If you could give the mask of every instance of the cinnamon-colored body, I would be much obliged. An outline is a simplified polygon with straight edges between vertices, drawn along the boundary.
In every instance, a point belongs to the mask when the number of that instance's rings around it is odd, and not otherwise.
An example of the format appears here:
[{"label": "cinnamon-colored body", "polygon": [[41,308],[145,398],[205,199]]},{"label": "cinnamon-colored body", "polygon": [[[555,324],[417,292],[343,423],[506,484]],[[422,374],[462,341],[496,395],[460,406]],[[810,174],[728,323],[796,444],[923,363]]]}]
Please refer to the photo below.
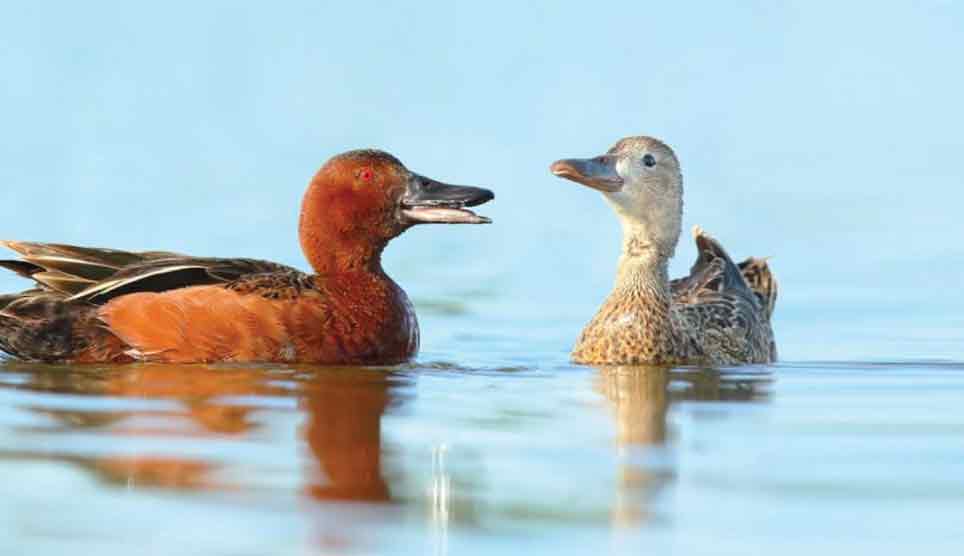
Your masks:
[{"label": "cinnamon-colored body", "polygon": [[129,346],[136,346],[137,353],[114,353],[114,358],[132,354],[135,358],[174,363],[222,361],[305,362],[325,364],[392,364],[406,361],[417,352],[419,333],[414,311],[405,293],[386,276],[367,273],[354,273],[314,278],[319,287],[285,299],[274,299],[263,295],[235,291],[219,286],[200,286],[159,293],[136,293],[111,301],[98,313],[111,332]]}]

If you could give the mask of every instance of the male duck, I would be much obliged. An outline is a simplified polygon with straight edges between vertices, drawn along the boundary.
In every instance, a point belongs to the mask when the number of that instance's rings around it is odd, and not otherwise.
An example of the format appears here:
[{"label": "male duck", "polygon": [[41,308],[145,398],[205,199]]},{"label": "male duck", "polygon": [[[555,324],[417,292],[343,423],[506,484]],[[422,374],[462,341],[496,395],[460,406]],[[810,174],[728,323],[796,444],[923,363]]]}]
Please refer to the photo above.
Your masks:
[{"label": "male duck", "polygon": [[418,351],[419,332],[414,310],[405,292],[383,271],[379,257],[389,241],[417,223],[486,223],[490,221],[464,208],[492,200],[493,192],[481,188],[446,185],[411,172],[394,156],[377,150],[357,150],[334,156],[315,174],[304,197],[300,221],[300,244],[315,274],[307,274],[286,266],[261,260],[200,258],[165,252],[138,253],[63,245],[7,241],[2,243],[22,256],[22,260],[0,261],[0,265],[36,282],[35,289],[0,297],[0,349],[24,360],[77,363],[150,361],[165,362],[298,362],[328,364],[392,364],[406,361]]},{"label": "male duck", "polygon": [[672,281],[668,280],[667,261],[673,256],[681,231],[683,189],[679,163],[671,147],[652,137],[627,137],[616,143],[606,154],[589,159],[563,159],[552,164],[551,173],[601,191],[622,222],[624,240],[614,290],[581,335],[571,355],[575,362],[590,364],[713,364],[766,363],[777,358],[770,321],[777,294],[777,284],[764,259],[749,258],[737,266],[718,242],[696,227],[693,231],[699,254],[689,276]]}]

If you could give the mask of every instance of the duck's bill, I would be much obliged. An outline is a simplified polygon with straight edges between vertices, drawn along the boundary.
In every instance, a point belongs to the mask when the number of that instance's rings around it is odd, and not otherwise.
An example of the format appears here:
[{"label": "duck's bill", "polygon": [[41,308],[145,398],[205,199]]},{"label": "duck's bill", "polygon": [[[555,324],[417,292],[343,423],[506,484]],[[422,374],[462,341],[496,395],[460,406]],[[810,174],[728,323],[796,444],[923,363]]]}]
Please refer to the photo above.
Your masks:
[{"label": "duck's bill", "polygon": [[486,224],[491,223],[491,219],[483,216],[480,216],[469,210],[463,209],[441,208],[415,208],[413,209],[403,209],[402,213],[408,223],[462,224]]},{"label": "duck's bill", "polygon": [[432,223],[439,224],[482,224],[491,223],[490,219],[476,214],[465,207],[480,205],[494,199],[494,192],[483,188],[449,185],[413,173],[409,181],[408,189],[401,199],[401,218],[408,224]]},{"label": "duck's bill", "polygon": [[573,181],[600,191],[610,193],[620,191],[623,185],[623,180],[619,175],[616,169],[616,158],[610,155],[606,155],[588,159],[564,159],[554,162],[550,167],[551,174]]}]

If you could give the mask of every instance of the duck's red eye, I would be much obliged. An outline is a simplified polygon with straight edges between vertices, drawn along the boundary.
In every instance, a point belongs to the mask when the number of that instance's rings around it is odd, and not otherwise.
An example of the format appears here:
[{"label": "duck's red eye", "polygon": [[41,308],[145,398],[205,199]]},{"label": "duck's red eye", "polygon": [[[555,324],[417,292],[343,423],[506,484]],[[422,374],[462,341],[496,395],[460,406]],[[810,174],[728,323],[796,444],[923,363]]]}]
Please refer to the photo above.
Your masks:
[{"label": "duck's red eye", "polygon": [[370,168],[364,168],[358,171],[358,177],[362,180],[366,182],[370,182],[373,178],[374,174]]}]

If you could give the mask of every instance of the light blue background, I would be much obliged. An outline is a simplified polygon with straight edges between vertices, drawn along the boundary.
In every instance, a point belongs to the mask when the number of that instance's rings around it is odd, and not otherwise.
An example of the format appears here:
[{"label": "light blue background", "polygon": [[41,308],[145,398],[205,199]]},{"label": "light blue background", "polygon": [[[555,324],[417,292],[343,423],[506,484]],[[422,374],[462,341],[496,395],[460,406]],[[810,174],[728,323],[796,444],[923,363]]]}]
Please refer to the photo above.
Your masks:
[{"label": "light blue background", "polygon": [[[271,395],[204,371],[138,393],[138,367],[129,374],[4,363],[0,378],[0,496],[0,553],[211,554],[253,545],[277,554],[312,553],[330,532],[363,541],[362,550],[421,554],[426,539],[453,554],[566,553],[795,554],[957,553],[961,544],[964,323],[964,223],[964,5],[961,1],[871,2],[302,2],[5,2],[0,12],[0,238],[265,258],[305,267],[296,237],[298,207],[309,176],[332,154],[361,146],[388,149],[417,171],[442,180],[492,187],[498,199],[479,210],[496,220],[490,227],[419,227],[392,243],[385,266],[417,302],[424,348],[418,363],[399,372],[391,389],[348,371],[344,383],[393,402],[380,421],[385,469],[400,503],[385,507],[313,505],[303,492],[318,464],[302,436],[311,396],[342,387],[303,374],[262,368]],[[677,149],[686,179],[685,229],[699,223],[739,257],[770,255],[782,287],[774,325],[783,362],[773,367],[673,372],[666,380],[644,372],[619,376],[566,363],[568,347],[610,288],[619,247],[619,226],[598,194],[547,173],[557,157],[599,155],[622,135],[658,135]],[[95,467],[104,457],[152,453],[213,465],[236,492],[179,491],[103,483]],[[250,431],[240,436],[207,433],[185,417],[206,400],[176,394],[206,380],[229,388],[206,401],[214,409],[249,413]],[[433,489],[452,476],[452,528],[432,529]],[[686,233],[672,272],[686,272],[695,251]],[[0,292],[27,286],[25,281],[0,273]],[[126,394],[107,386],[125,375],[136,388]],[[622,530],[615,522],[638,509],[646,512]]]},{"label": "light blue background", "polygon": [[[327,156],[352,148],[377,147],[392,151],[414,170],[448,181],[490,186],[498,200],[481,210],[497,222],[491,227],[420,228],[393,243],[386,256],[386,267],[420,302],[437,298],[465,304],[480,317],[531,320],[533,334],[552,323],[548,342],[563,349],[609,289],[618,248],[619,227],[599,195],[548,175],[547,166],[556,157],[599,154],[623,134],[653,134],[670,142],[681,156],[686,183],[686,230],[697,222],[722,240],[735,257],[771,255],[782,286],[776,324],[785,358],[888,356],[860,346],[854,331],[914,324],[922,330],[960,326],[962,257],[964,46],[964,7],[961,2],[622,2],[610,3],[304,2],[169,2],[161,4],[88,2],[0,7],[0,119],[3,131],[0,141],[0,237],[140,249],[159,248],[198,254],[268,258],[304,266],[296,238],[297,213],[304,185]],[[821,323],[847,321],[846,347],[820,349]],[[695,253],[687,234],[673,265],[674,275],[685,271]],[[426,329],[426,345],[440,345],[439,333]],[[23,284],[4,275],[0,285],[10,290]]]}]

